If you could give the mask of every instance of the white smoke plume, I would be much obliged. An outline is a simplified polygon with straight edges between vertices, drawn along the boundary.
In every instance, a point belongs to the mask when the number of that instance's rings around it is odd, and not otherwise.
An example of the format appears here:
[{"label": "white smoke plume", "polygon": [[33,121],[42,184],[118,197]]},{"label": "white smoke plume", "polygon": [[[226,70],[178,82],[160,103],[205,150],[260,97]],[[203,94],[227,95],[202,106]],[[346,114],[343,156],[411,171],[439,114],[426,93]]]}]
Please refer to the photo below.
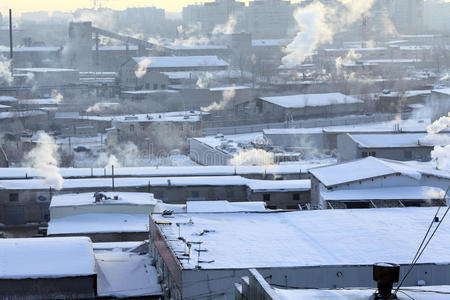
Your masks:
[{"label": "white smoke plume", "polygon": [[138,67],[136,71],[135,70],[135,74],[137,78],[141,78],[146,75],[148,66],[151,64],[151,60],[147,58],[145,58],[138,63]]},{"label": "white smoke plume", "polygon": [[201,26],[200,22],[195,24],[190,24],[186,26],[181,25],[177,27],[177,32],[179,37],[171,44],[181,46],[187,46],[206,45],[211,43],[209,38],[201,34]]},{"label": "white smoke plume", "polygon": [[444,75],[441,79],[440,77],[439,81],[445,81],[450,79],[450,74],[448,74]]},{"label": "white smoke plume", "polygon": [[11,73],[11,60],[5,58],[4,56],[0,56],[0,86],[4,85],[9,86],[11,86],[13,82],[13,77]]},{"label": "white smoke plume", "polygon": [[445,193],[446,192],[441,189],[437,188],[432,188],[423,193],[423,197],[425,200],[440,199],[444,199]]},{"label": "white smoke plume", "polygon": [[114,103],[100,102],[93,105],[86,109],[86,112],[91,113],[97,113],[109,110],[117,110],[120,108],[120,104],[118,103]]},{"label": "white smoke plume", "polygon": [[63,183],[63,178],[61,175],[57,166],[58,164],[58,147],[55,142],[53,138],[43,131],[39,131],[37,134],[37,146],[30,151],[26,154],[25,159],[29,166],[37,169],[39,176],[43,177],[46,186],[50,186],[57,190],[61,190]]},{"label": "white smoke plume", "polygon": [[233,87],[223,91],[222,95],[222,99],[219,103],[215,102],[210,105],[206,107],[203,107],[200,109],[207,112],[215,110],[220,110],[225,109],[228,105],[235,97],[236,93],[234,88]]},{"label": "white smoke plume", "polygon": [[235,28],[237,23],[236,17],[234,15],[230,15],[227,22],[228,23],[216,25],[213,30],[212,32],[213,36],[215,34],[231,34],[235,32]]},{"label": "white smoke plume", "polygon": [[283,65],[289,67],[294,67],[303,63],[308,58],[312,56],[313,52],[317,49],[320,44],[332,42],[335,33],[345,28],[357,20],[371,8],[374,0],[361,1],[357,0],[338,0],[342,7],[332,7],[326,6],[319,2],[315,2],[309,5],[304,8],[300,8],[294,12],[294,17],[298,26],[299,32],[291,43],[287,45],[285,51],[287,54],[282,60]]},{"label": "white smoke plume", "polygon": [[356,53],[354,49],[350,49],[346,56],[347,57],[341,58],[343,57],[339,57],[335,60],[336,68],[337,73],[342,73],[342,68],[343,64],[349,64],[354,63],[361,58],[361,54]]},{"label": "white smoke plume", "polygon": [[127,142],[116,146],[111,149],[111,153],[102,153],[97,159],[94,164],[96,167],[111,168],[112,165],[116,168],[121,167],[128,166],[132,167],[141,165],[141,161],[139,158],[140,153],[138,148],[135,144],[131,142]]},{"label": "white smoke plume", "polygon": [[108,159],[108,161],[105,167],[106,168],[112,168],[113,165],[116,168],[120,167],[120,164],[116,156],[114,155],[110,155]]},{"label": "white smoke plume", "polygon": [[251,149],[253,150],[242,151],[234,155],[229,161],[229,165],[240,166],[269,166],[275,164],[275,159],[274,154],[261,149]]},{"label": "white smoke plume", "polygon": [[52,90],[51,94],[51,98],[56,100],[56,103],[59,104],[61,103],[64,98],[62,94],[58,91],[56,90]]},{"label": "white smoke plume", "polygon": [[448,113],[448,116],[444,116],[439,119],[429,126],[427,128],[428,135],[421,141],[424,142],[438,144],[431,153],[431,157],[437,168],[443,170],[450,170],[450,138],[446,135],[437,135],[441,132],[450,127],[450,113]]},{"label": "white smoke plume", "polygon": [[203,72],[200,74],[199,75],[196,83],[197,87],[202,88],[208,88],[211,84],[214,79],[214,75],[212,73],[208,72]]}]

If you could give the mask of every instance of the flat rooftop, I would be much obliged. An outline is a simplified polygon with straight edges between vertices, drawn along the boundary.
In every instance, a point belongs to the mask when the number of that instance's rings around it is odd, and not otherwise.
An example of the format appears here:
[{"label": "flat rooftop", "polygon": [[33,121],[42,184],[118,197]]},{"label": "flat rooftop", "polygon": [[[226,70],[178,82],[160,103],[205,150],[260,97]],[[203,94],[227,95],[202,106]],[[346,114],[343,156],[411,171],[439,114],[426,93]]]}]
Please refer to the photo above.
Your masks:
[{"label": "flat rooftop", "polygon": [[21,279],[54,278],[89,276],[95,274],[95,262],[91,239],[84,237],[65,237],[63,238],[31,238],[9,239],[0,239],[0,247],[1,251],[0,260],[0,279]]},{"label": "flat rooftop", "polygon": [[407,148],[422,147],[426,146],[431,147],[445,145],[450,141],[450,134],[438,134],[436,138],[427,138],[427,133],[393,133],[391,134],[349,134],[350,138],[360,147],[365,148]]},{"label": "flat rooftop", "polygon": [[[436,212],[436,208],[387,208],[359,210],[326,210],[290,212],[239,213],[179,214],[175,214],[170,218],[153,214],[152,218],[161,232],[173,253],[178,257],[183,269],[194,269],[198,264],[203,269],[232,269],[302,267],[343,265],[371,265],[375,262],[386,261],[406,264],[410,263],[428,227]],[[450,264],[450,253],[447,248],[450,241],[450,221],[446,218],[418,263]],[[185,243],[178,236],[179,231],[182,237],[192,244],[189,262],[184,254],[187,250]],[[199,248],[203,250],[198,261],[197,251],[192,251]]]},{"label": "flat rooftop", "polygon": [[[66,194],[57,195],[53,196],[51,202],[50,207],[74,206],[87,205],[134,205],[138,206],[143,205],[154,205],[158,202],[151,193],[139,193],[117,192],[101,192],[108,198],[97,203],[95,202],[94,193],[88,193]],[[114,198],[117,197],[117,200]]]},{"label": "flat rooftop", "polygon": [[363,103],[363,101],[351,96],[347,96],[343,94],[339,93],[330,93],[326,94],[304,94],[287,96],[267,97],[261,97],[260,99],[267,102],[286,108],[294,108],[315,107],[332,105],[349,104]]}]

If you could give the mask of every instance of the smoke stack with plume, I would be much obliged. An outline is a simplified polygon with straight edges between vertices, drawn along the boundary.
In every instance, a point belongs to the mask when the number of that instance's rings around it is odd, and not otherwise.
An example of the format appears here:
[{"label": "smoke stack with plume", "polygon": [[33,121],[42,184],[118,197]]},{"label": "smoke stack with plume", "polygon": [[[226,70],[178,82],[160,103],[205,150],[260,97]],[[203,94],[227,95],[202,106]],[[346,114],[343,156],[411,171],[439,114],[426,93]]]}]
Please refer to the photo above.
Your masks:
[{"label": "smoke stack with plume", "polygon": [[202,88],[202,89],[205,88],[209,87],[214,78],[213,74],[209,72],[203,72],[199,74],[198,79],[196,83],[197,87]]},{"label": "smoke stack with plume", "polygon": [[28,163],[29,166],[37,169],[39,176],[43,177],[45,181],[45,185],[53,188],[57,190],[61,190],[63,183],[63,178],[59,172],[57,165],[58,163],[57,156],[58,147],[55,142],[53,138],[43,131],[39,131],[37,134],[37,146],[30,151],[26,154],[25,159]]},{"label": "smoke stack with plume", "polygon": [[309,5],[304,8],[300,8],[294,12],[294,17],[298,26],[299,31],[293,41],[287,45],[285,52],[288,54],[282,58],[282,65],[289,67],[294,67],[303,63],[307,58],[312,56],[313,52],[317,49],[320,44],[332,42],[335,34],[339,31],[344,29],[357,20],[370,9],[374,1],[372,0],[363,1],[343,0],[337,0],[341,7],[328,7],[319,2],[315,2]]},{"label": "smoke stack with plume", "polygon": [[229,161],[229,165],[240,166],[269,166],[275,164],[275,159],[274,154],[261,149],[251,149],[253,150],[242,151],[234,155]]},{"label": "smoke stack with plume", "polygon": [[0,56],[0,86],[4,85],[9,86],[11,86],[13,82],[13,77],[11,74],[11,60],[7,59],[3,56]]},{"label": "smoke stack with plume", "polygon": [[427,128],[428,135],[421,141],[424,142],[432,142],[435,144],[437,143],[446,146],[435,146],[433,151],[431,153],[431,158],[435,163],[437,168],[443,170],[450,170],[450,138],[446,135],[437,135],[441,132],[450,127],[450,112],[447,116],[442,117],[429,126]]},{"label": "smoke stack with plume", "polygon": [[116,156],[114,155],[110,155],[108,159],[108,161],[105,167],[106,168],[111,168],[112,166],[117,167],[115,168],[121,167],[121,166]]},{"label": "smoke stack with plume", "polygon": [[200,109],[206,112],[207,112],[215,110],[220,110],[225,109],[228,105],[234,98],[236,94],[234,87],[234,86],[230,88],[223,91],[222,95],[222,99],[219,103],[215,102],[210,105],[207,107],[203,107]]},{"label": "smoke stack with plume", "polygon": [[146,75],[148,66],[151,64],[151,60],[147,58],[145,58],[138,63],[138,67],[136,71],[135,72],[136,77],[140,79],[141,78]]}]

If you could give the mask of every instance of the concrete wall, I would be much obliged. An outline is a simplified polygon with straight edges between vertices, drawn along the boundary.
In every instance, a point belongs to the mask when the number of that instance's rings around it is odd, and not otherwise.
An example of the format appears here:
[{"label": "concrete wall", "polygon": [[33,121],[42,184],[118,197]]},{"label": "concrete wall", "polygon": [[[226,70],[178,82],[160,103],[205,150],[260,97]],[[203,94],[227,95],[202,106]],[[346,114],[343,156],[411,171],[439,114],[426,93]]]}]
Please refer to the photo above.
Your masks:
[{"label": "concrete wall", "polygon": [[253,192],[250,190],[248,190],[249,196],[249,201],[266,202],[267,208],[274,209],[287,209],[298,210],[300,205],[304,209],[308,209],[311,200],[310,191],[295,191],[273,192]]},{"label": "concrete wall", "polygon": [[78,277],[50,278],[26,279],[0,279],[0,294],[2,299],[85,299],[91,299],[96,297],[97,293],[97,279],[95,274],[90,276]]},{"label": "concrete wall", "polygon": [[228,165],[228,161],[232,158],[232,156],[217,149],[211,147],[195,139],[189,139],[189,157],[194,161],[202,165]]},{"label": "concrete wall", "polygon": [[62,234],[48,235],[51,237],[63,237],[78,236],[82,236],[89,237],[93,243],[114,242],[120,242],[139,241],[143,241],[148,239],[148,232],[107,232],[105,233],[82,233],[66,234]]}]

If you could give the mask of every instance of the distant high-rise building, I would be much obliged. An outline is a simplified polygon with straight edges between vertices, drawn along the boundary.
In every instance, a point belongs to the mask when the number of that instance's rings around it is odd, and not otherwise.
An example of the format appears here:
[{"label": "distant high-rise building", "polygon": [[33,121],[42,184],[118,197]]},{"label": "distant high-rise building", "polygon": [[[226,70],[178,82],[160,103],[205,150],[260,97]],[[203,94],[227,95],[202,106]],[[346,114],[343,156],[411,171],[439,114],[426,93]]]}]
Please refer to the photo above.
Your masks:
[{"label": "distant high-rise building", "polygon": [[289,1],[277,0],[256,0],[249,3],[247,10],[248,29],[254,38],[285,38],[290,31],[295,27],[295,20],[293,15],[295,8]]},{"label": "distant high-rise building", "polygon": [[201,24],[201,31],[204,33],[210,33],[219,25],[224,25],[228,23],[232,25],[236,31],[241,31],[245,29],[245,3],[232,0],[217,0],[214,2],[209,2],[199,5],[190,5],[183,8],[183,23],[186,25],[192,25]]},{"label": "distant high-rise building", "polygon": [[386,6],[390,14],[392,22],[400,33],[414,33],[421,32],[424,27],[424,0],[384,0]]}]

